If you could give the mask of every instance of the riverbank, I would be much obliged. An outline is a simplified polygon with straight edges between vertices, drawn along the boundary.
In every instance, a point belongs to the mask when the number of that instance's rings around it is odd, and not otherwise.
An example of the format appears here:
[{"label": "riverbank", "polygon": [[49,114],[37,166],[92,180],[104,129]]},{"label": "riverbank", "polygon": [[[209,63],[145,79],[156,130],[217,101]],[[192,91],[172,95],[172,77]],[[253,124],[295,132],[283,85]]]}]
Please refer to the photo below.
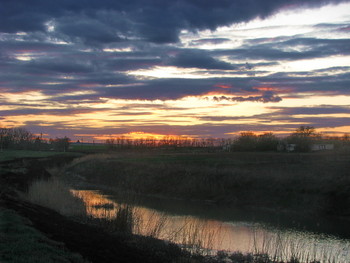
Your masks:
[{"label": "riverbank", "polygon": [[[76,157],[57,157],[39,159],[27,158],[4,162],[0,164],[0,191],[1,195],[0,204],[1,209],[9,209],[22,217],[36,229],[55,242],[59,242],[64,249],[71,252],[75,255],[79,254],[79,259],[89,262],[115,262],[117,258],[119,262],[176,262],[181,263],[192,262],[243,262],[263,262],[259,259],[272,263],[274,259],[268,259],[263,255],[244,255],[240,253],[229,254],[221,253],[213,257],[190,256],[177,246],[151,238],[108,233],[98,227],[80,223],[75,219],[71,219],[61,215],[49,209],[30,203],[19,196],[17,191],[26,192],[31,183],[40,179],[47,179],[51,176],[47,171],[47,166],[52,171],[62,175],[76,182],[86,181],[105,183],[103,172],[109,169],[115,174],[124,174],[132,172],[141,167],[147,167],[139,172],[151,173],[151,168],[156,173],[160,172],[159,168],[170,169],[170,164],[178,167],[185,163],[197,167],[207,163],[211,164],[216,163],[216,167],[229,167],[232,158],[225,159],[221,156],[207,155],[195,155],[191,156],[185,155],[156,155],[128,153],[121,155],[110,155],[86,156],[79,159],[73,159]],[[92,167],[96,167],[89,172],[95,172],[95,176],[90,178],[85,174],[78,174],[76,168],[85,170]],[[235,159],[236,165],[243,160]],[[252,162],[261,162],[263,159],[257,159]],[[111,183],[117,178],[111,178]],[[186,166],[188,171],[193,171]],[[172,170],[177,173],[180,170]],[[3,258],[1,262],[7,262]],[[117,160],[118,165],[114,166]]]},{"label": "riverbank", "polygon": [[[175,245],[151,238],[131,235],[125,235],[116,233],[112,234],[105,231],[100,227],[89,224],[80,223],[78,218],[69,218],[47,208],[29,202],[22,197],[32,183],[38,180],[48,180],[51,175],[46,171],[45,167],[59,166],[71,161],[75,157],[58,156],[40,159],[32,158],[20,158],[0,163],[0,197],[1,231],[0,240],[1,262],[39,262],[37,258],[41,257],[48,262],[126,262],[130,263],[137,262],[175,262],[187,253]],[[23,237],[17,233],[17,228],[25,229],[28,233],[32,234],[35,238],[28,237],[26,246],[32,250],[17,246]],[[23,231],[24,238],[29,236]],[[43,244],[38,246],[37,241]]]},{"label": "riverbank", "polygon": [[333,152],[298,154],[264,153],[201,153],[191,154],[171,153],[167,154],[151,153],[138,153],[124,152],[122,153],[91,155],[75,160],[62,171],[66,179],[77,182],[84,182],[107,186],[139,194],[187,200],[194,200],[238,207],[251,207],[281,211],[292,211],[296,212],[350,218],[350,177],[348,173],[350,169],[350,152]]}]

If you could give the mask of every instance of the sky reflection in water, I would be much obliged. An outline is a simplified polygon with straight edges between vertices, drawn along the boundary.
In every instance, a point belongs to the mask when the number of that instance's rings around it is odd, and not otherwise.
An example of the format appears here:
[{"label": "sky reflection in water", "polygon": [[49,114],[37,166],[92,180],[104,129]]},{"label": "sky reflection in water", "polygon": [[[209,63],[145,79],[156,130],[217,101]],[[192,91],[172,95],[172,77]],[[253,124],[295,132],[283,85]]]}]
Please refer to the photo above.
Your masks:
[{"label": "sky reflection in water", "polygon": [[[240,251],[246,253],[267,252],[271,255],[280,258],[290,258],[291,255],[297,255],[302,259],[306,260],[314,257],[335,260],[335,262],[348,262],[350,255],[350,241],[338,239],[334,237],[306,232],[286,230],[279,230],[256,223],[246,222],[221,221],[196,217],[188,215],[177,215],[140,206],[133,206],[133,215],[135,222],[133,229],[134,234],[148,235],[170,241],[197,249],[201,247],[208,253],[214,250]],[[88,215],[97,218],[114,218],[119,208],[127,203],[118,203],[114,201],[108,196],[102,194],[94,190],[72,190],[73,194],[83,199],[86,205],[86,211]]]}]

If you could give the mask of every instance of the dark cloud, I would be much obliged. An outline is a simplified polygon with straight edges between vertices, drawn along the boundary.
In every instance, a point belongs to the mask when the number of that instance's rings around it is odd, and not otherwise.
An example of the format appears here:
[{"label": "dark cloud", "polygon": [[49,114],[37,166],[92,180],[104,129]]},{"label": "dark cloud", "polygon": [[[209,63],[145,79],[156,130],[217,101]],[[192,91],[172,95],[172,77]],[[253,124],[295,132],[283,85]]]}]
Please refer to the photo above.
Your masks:
[{"label": "dark cloud", "polygon": [[63,73],[67,74],[74,73],[89,73],[93,71],[93,66],[88,63],[90,62],[84,63],[67,58],[68,59],[54,59],[50,60],[42,59],[38,61],[29,62],[27,66],[26,66],[30,71],[35,72],[48,72],[46,71],[57,73]]},{"label": "dark cloud", "polygon": [[227,38],[209,38],[207,39],[199,39],[191,41],[191,44],[194,45],[198,45],[209,44],[214,45],[221,44],[227,42],[228,42],[231,40]]},{"label": "dark cloud", "polygon": [[170,59],[168,63],[168,65],[176,66],[180,67],[189,68],[195,68],[214,69],[227,70],[231,70],[235,69],[235,66],[229,63],[223,61],[217,60],[210,56],[207,52],[197,50],[194,50],[190,51],[183,51],[176,55],[176,57]]},{"label": "dark cloud", "polygon": [[213,97],[213,100],[218,102],[223,101],[243,102],[246,101],[261,102],[265,103],[272,102],[278,102],[282,100],[282,98],[276,95],[271,91],[264,91],[262,95],[258,96],[253,96],[241,97],[243,96],[238,97],[216,96]]},{"label": "dark cloud", "polygon": [[271,74],[270,76],[259,78],[254,78],[264,83],[269,83],[269,85],[276,87],[280,87],[291,90],[295,92],[305,93],[309,92],[320,95],[339,95],[350,94],[350,89],[348,88],[350,84],[350,73],[346,72],[342,72],[338,74],[330,75],[331,70],[328,74],[323,74],[320,76],[314,76],[314,74],[321,71],[316,70],[315,72],[311,71],[306,74],[303,71],[304,76],[296,77],[293,72],[285,73],[281,73]]},{"label": "dark cloud", "polygon": [[161,65],[163,61],[159,58],[150,58],[144,57],[146,58],[118,58],[112,59],[106,63],[110,66],[112,70],[123,71],[152,68],[154,66]]},{"label": "dark cloud", "polygon": [[350,39],[330,39],[308,38],[299,38],[285,39],[283,36],[282,40],[277,39],[272,42],[269,38],[267,43],[265,43],[264,39],[256,39],[248,41],[248,43],[239,48],[213,52],[217,55],[222,55],[229,56],[233,59],[239,59],[254,60],[258,59],[275,61],[307,59],[314,58],[319,58],[336,55],[349,55],[350,53],[349,45],[350,47]]},{"label": "dark cloud", "polygon": [[[220,26],[247,21],[257,17],[266,17],[287,6],[284,0],[271,0],[262,2],[258,0],[247,1],[239,0],[234,1],[222,0],[215,1],[207,0],[192,0],[166,1],[152,0],[148,1],[136,0],[123,0],[117,1],[107,0],[103,1],[85,0],[78,0],[73,2],[69,0],[56,1],[52,0],[34,0],[30,1],[24,0],[6,0],[0,2],[0,16],[2,21],[0,25],[0,31],[12,33],[19,32],[47,31],[47,22],[54,20],[57,24],[58,31],[65,34],[69,37],[73,35],[82,39],[87,43],[106,43],[120,40],[120,36],[131,38],[139,37],[155,43],[164,43],[177,42],[180,31],[184,29],[192,31],[207,29],[213,30]],[[347,2],[345,0],[311,0],[307,1],[299,0],[292,0],[287,3],[295,8],[303,6],[315,7],[331,3]],[[73,18],[86,15],[91,18],[77,21]],[[88,31],[90,26],[92,30]]]},{"label": "dark cloud", "polygon": [[[178,99],[187,96],[204,96],[209,93],[225,94],[231,97],[236,97],[236,101],[259,101],[263,102],[272,101],[276,102],[282,99],[273,91],[278,90],[282,93],[289,93],[288,96],[292,96],[291,92],[296,92],[300,94],[313,92],[312,93],[318,95],[339,95],[350,94],[349,86],[350,84],[350,73],[343,73],[337,74],[332,77],[328,75],[318,76],[312,76],[313,72],[309,72],[311,76],[307,75],[302,77],[289,76],[289,73],[275,74],[264,77],[242,77],[195,79],[183,79],[179,78],[142,80],[143,85],[128,85],[118,88],[100,88],[96,90],[101,96],[125,99],[130,99],[153,100],[160,99],[164,100],[169,99]],[[259,93],[259,87],[268,87],[273,90],[267,91],[261,95],[250,95]],[[221,86],[226,86],[232,88],[221,88]],[[134,80],[135,84],[138,81]]]},{"label": "dark cloud", "polygon": [[95,45],[111,43],[120,41],[121,39],[118,35],[118,31],[111,26],[100,21],[96,19],[92,19],[85,16],[80,17],[69,17],[59,20],[56,24],[55,28],[55,32],[59,34],[58,36],[62,38],[70,42],[76,42],[81,40],[84,43],[90,45]]},{"label": "dark cloud", "polygon": [[159,100],[176,99],[181,98],[190,95],[197,95],[204,94],[216,88],[213,88],[214,83],[210,86],[211,81],[191,79],[156,79],[154,80],[144,81],[144,85],[140,85],[130,86],[113,89],[100,89],[101,95],[114,98],[127,99],[154,100],[161,99]]},{"label": "dark cloud", "polygon": [[102,111],[107,109],[97,109],[99,110],[88,108],[75,108],[55,109],[47,109],[44,111],[41,109],[35,109],[31,108],[29,109],[20,109],[12,110],[0,111],[0,115],[13,116],[34,115],[69,115],[71,116],[76,114],[93,113],[98,111]]},{"label": "dark cloud", "polygon": [[[248,130],[255,131],[267,130],[274,131],[287,131],[291,129],[295,129],[302,124],[316,127],[318,129],[323,128],[327,129],[342,126],[350,126],[350,119],[347,117],[340,117],[335,114],[349,114],[350,110],[349,106],[322,105],[317,107],[292,107],[288,108],[270,107],[270,109],[275,110],[267,114],[261,114],[250,116],[198,116],[197,118],[204,121],[222,123],[215,126],[225,126],[225,122],[234,121],[239,124],[241,122],[245,123],[249,120],[252,122],[246,126],[244,125],[239,125],[240,128],[236,131]],[[304,115],[303,118],[292,115]],[[324,114],[328,114],[328,116],[323,116]],[[281,122],[284,124],[277,124]]]}]

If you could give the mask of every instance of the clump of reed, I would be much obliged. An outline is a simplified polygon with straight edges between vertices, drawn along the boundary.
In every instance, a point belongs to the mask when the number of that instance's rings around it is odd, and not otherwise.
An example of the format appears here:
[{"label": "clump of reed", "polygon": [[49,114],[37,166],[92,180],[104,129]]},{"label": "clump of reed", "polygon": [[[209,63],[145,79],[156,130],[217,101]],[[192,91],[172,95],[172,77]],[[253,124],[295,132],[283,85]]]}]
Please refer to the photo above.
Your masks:
[{"label": "clump of reed", "polygon": [[50,208],[64,215],[69,216],[81,216],[85,214],[85,205],[83,201],[79,198],[72,195],[68,186],[63,182],[59,179],[55,177],[50,178],[44,181],[44,179],[35,181],[30,185],[28,190],[26,194],[25,193],[25,198],[31,202],[42,206]]},{"label": "clump of reed", "polygon": [[168,239],[166,234],[165,233],[165,229],[167,229],[168,221],[168,217],[162,213],[158,213],[154,211],[145,215],[145,211],[143,211],[140,209],[136,207],[134,207],[134,211],[135,219],[133,229],[133,233],[139,235],[147,236],[148,237],[164,239]]},{"label": "clump of reed", "polygon": [[132,206],[124,204],[112,210],[108,207],[101,205],[96,209],[102,210],[100,213],[100,217],[95,217],[91,214],[87,214],[81,219],[86,223],[95,225],[102,228],[107,232],[112,233],[119,233],[125,235],[131,235],[133,232],[135,217]]},{"label": "clump of reed", "polygon": [[211,229],[210,225],[206,222],[201,220],[197,220],[191,217],[186,217],[181,225],[179,225],[178,229],[174,229],[171,233],[168,233],[167,239],[171,241],[180,245],[184,250],[188,251],[194,255],[210,255],[213,253],[214,245],[215,241],[219,238],[220,229]]},{"label": "clump of reed", "polygon": [[283,237],[279,232],[267,234],[263,234],[255,231],[252,253],[256,261],[251,262],[258,262],[277,263],[281,262],[292,263],[348,263],[350,244],[340,244],[337,246],[330,247],[326,240],[322,242],[318,240],[306,240],[299,236],[289,237]]}]

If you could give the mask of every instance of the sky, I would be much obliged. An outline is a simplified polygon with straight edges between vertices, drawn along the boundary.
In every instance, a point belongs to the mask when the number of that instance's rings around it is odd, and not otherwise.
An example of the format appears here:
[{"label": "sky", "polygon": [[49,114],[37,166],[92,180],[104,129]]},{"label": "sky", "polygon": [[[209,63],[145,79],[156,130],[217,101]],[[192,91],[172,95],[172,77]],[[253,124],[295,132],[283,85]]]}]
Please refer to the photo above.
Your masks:
[{"label": "sky", "polygon": [[123,135],[131,138],[169,135],[196,138],[200,137],[229,138],[243,131],[252,131],[258,133],[270,131],[279,135],[289,134],[302,125],[314,126],[318,132],[330,135],[350,132],[350,0],[175,0],[171,1],[157,0],[60,0],[0,0],[0,127],[24,127],[34,133],[53,138],[67,136],[74,140],[95,141]]}]

